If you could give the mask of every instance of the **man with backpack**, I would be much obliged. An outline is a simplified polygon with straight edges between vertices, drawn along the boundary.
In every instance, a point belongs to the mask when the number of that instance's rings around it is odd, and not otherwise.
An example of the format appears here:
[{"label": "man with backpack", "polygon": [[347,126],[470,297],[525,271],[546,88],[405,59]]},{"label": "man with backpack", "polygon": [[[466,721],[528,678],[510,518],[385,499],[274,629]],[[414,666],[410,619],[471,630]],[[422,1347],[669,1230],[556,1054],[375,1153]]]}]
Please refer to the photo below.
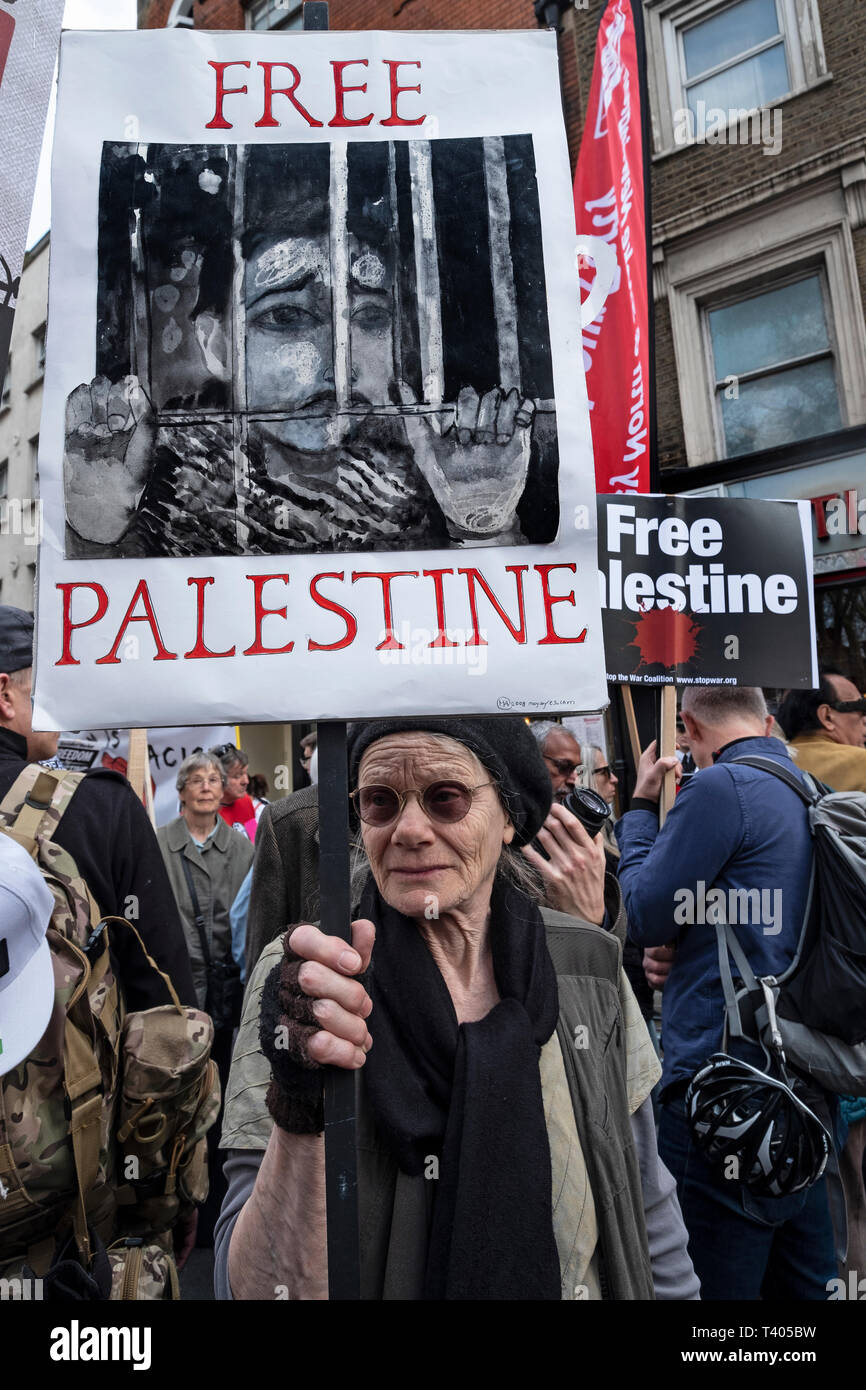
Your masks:
[{"label": "man with backpack", "polygon": [[23,611],[0,605],[0,883],[8,901],[0,917],[0,1276],[41,1279],[53,1299],[155,1298],[178,1294],[172,1247],[185,1256],[193,1239],[195,1206],[206,1196],[203,1138],[219,1107],[209,1019],[180,1002],[196,1000],[187,950],[154,832],[130,785],[114,771],[70,774],[56,766],[57,735],[32,730],[30,699],[33,619]]},{"label": "man with backpack", "polygon": [[[620,878],[632,937],[643,947],[658,947],[675,940],[677,949],[665,988],[659,1152],[676,1179],[692,1257],[705,1299],[824,1299],[837,1267],[825,1177],[814,1180],[822,1165],[819,1159],[810,1170],[802,1148],[790,1153],[769,1120],[770,1152],[755,1161],[767,1164],[765,1192],[744,1180],[735,1151],[723,1167],[709,1159],[694,1127],[692,1079],[722,1050],[746,1063],[710,1113],[709,1128],[750,1129],[777,1105],[807,1125],[807,1139],[820,1146],[825,1129],[775,1078],[765,1084],[763,1051],[741,1039],[722,1041],[727,1013],[715,920],[733,924],[748,968],[757,976],[781,976],[794,958],[805,914],[813,856],[807,809],[798,794],[769,771],[736,761],[756,755],[794,769],[784,743],[768,734],[772,723],[760,688],[712,686],[686,688],[681,711],[699,773],[681,792],[660,831],[657,806],[663,778],[677,763],[674,757],[657,758],[654,743],[642,755],[631,809],[616,826],[621,851]],[[749,1065],[757,1070],[751,1089],[742,1079]]]},{"label": "man with backpack", "polygon": [[[83,776],[52,838],[73,857],[103,915],[123,916],[133,923],[158,966],[169,975],[182,1002],[194,1005],[196,998],[184,933],[154,831],[142,805],[125,778],[110,769],[96,769]],[[44,762],[56,755],[58,734],[32,729],[31,688],[34,619],[21,610],[0,604],[0,806],[26,766]],[[144,1009],[166,1003],[166,995],[157,975],[149,968],[137,943],[120,929],[112,935],[112,951],[128,1009]]]}]

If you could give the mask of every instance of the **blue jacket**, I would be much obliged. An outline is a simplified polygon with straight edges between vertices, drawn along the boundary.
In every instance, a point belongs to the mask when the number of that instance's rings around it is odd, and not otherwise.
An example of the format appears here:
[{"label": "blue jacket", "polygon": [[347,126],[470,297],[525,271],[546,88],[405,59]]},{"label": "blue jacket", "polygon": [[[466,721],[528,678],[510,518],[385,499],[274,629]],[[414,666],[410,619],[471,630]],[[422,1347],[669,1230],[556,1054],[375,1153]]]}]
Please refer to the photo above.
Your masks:
[{"label": "blue jacket", "polygon": [[245,983],[246,976],[245,953],[248,916],[254,865],[251,865],[249,871],[241,884],[230,910],[231,942],[232,957],[240,969],[241,982]]},{"label": "blue jacket", "polygon": [[[661,832],[656,815],[647,810],[631,810],[616,825],[621,853],[619,876],[628,916],[630,937],[643,948],[676,941],[678,950],[663,993],[663,1090],[673,1082],[690,1077],[721,1045],[724,1021],[724,999],[720,980],[716,932],[705,896],[713,888],[722,889],[729,918],[756,975],[781,974],[793,958],[804,916],[812,856],[806,807],[794,792],[768,773],[732,762],[737,756],[766,755],[795,767],[780,739],[757,737],[742,739],[724,747],[713,766],[699,772],[679,794]],[[736,889],[764,889],[761,901],[730,896]],[[761,1053],[749,1050],[748,1059],[759,1063]]]}]

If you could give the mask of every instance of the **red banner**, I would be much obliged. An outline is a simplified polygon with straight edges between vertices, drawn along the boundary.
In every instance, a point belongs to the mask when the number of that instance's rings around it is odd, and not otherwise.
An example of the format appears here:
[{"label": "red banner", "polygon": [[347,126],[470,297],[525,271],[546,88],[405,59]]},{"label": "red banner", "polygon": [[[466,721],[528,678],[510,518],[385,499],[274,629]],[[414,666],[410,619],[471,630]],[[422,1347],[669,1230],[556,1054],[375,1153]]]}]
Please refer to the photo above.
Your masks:
[{"label": "red banner", "polygon": [[15,18],[4,11],[0,13],[0,86],[2,82],[15,28]]},{"label": "red banner", "polygon": [[[617,269],[612,289],[597,319],[583,330],[584,363],[590,404],[597,489],[599,493],[650,491],[650,351],[648,325],[648,278],[643,154],[637,41],[631,0],[609,0],[599,28],[591,91],[574,185],[577,231],[606,240],[616,253]],[[584,294],[592,285],[592,274],[584,257],[579,257],[580,281]]]}]

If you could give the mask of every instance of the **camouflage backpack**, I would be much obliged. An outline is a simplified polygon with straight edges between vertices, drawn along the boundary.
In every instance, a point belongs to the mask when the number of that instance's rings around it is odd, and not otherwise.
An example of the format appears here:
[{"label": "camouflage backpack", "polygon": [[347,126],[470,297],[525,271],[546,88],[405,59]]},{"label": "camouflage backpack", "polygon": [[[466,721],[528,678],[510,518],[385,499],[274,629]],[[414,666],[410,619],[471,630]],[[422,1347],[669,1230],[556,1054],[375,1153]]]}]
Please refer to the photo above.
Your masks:
[{"label": "camouflage backpack", "polygon": [[[23,771],[0,805],[0,830],[22,845],[38,865],[55,903],[47,935],[55,977],[55,1004],[47,1030],[30,1056],[0,1079],[0,1276],[49,1278],[61,1250],[69,1250],[100,1287],[101,1296],[114,1298],[177,1297],[177,1277],[172,1258],[171,1229],[176,1220],[207,1196],[206,1134],[219,1111],[219,1083],[210,1052],[214,1030],[207,1014],[181,1006],[169,978],[158,969],[133,926],[123,918],[103,918],[73,860],[52,838],[83,775],[31,765]],[[169,992],[172,1004],[127,1014],[109,954],[109,935],[116,930],[131,932]]]}]

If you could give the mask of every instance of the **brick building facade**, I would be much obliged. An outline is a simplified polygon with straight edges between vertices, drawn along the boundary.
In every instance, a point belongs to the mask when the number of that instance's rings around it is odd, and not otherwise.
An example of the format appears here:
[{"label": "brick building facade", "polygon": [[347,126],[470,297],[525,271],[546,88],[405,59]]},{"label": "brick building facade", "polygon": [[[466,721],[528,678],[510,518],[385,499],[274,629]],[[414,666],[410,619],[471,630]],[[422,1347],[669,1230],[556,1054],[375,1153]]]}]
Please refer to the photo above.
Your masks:
[{"label": "brick building facade", "polygon": [[[644,0],[652,122],[653,270],[656,329],[656,387],[660,466],[666,491],[814,499],[819,650],[866,683],[866,324],[866,129],[861,51],[866,39],[866,13],[860,0]],[[537,23],[531,0],[330,0],[332,29],[531,28]],[[140,27],[177,23],[216,28],[299,28],[301,6],[286,0],[139,0]],[[560,59],[564,110],[572,160],[577,156],[600,19],[607,0],[561,3]],[[848,532],[833,533],[827,501],[845,495]]]},{"label": "brick building facade", "polygon": [[[433,29],[497,29],[537,27],[532,0],[485,0],[479,5],[466,0],[330,0],[330,27],[335,30],[388,29],[422,30]],[[139,28],[163,27],[167,22],[217,29],[300,27],[302,6],[293,0],[252,0],[251,4],[236,0],[138,0]],[[585,16],[567,7],[560,42],[560,57],[564,103],[572,163],[576,159],[582,119],[578,80],[578,52],[576,40],[576,21],[583,23]]]}]

